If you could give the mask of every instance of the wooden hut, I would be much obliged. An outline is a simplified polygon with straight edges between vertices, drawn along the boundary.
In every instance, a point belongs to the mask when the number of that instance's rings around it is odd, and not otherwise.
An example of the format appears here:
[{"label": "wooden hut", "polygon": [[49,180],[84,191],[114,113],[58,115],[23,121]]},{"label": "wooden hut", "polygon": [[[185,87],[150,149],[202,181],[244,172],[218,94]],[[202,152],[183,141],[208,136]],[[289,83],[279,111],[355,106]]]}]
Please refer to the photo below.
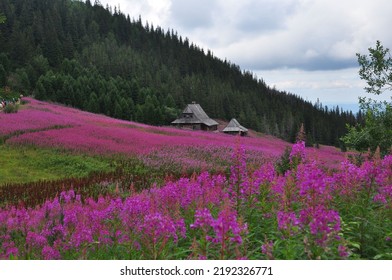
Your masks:
[{"label": "wooden hut", "polygon": [[184,110],[179,118],[172,122],[172,124],[178,127],[187,129],[196,130],[216,131],[218,128],[218,123],[214,120],[208,117],[208,116],[205,112],[200,105],[193,102],[192,104],[188,104]]},{"label": "wooden hut", "polygon": [[224,133],[237,135],[239,134],[242,136],[246,136],[248,132],[248,129],[240,125],[240,124],[234,117],[229,123],[223,130]]}]

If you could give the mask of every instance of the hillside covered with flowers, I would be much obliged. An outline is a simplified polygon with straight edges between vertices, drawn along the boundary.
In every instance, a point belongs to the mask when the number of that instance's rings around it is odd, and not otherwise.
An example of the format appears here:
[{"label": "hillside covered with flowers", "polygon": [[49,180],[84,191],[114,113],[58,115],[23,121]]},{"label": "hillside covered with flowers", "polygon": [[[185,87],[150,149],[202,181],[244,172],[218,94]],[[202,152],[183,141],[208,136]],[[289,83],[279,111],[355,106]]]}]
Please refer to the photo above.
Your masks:
[{"label": "hillside covered with flowers", "polygon": [[[375,155],[356,161],[332,147],[306,148],[304,142],[300,141],[293,145],[269,136],[257,135],[239,138],[218,133],[185,131],[167,127],[155,127],[84,112],[75,109],[26,98],[27,103],[15,114],[0,114],[0,136],[3,149],[21,149],[28,147],[116,159],[113,164],[123,163],[121,172],[103,173],[87,180],[61,181],[61,187],[56,188],[53,182],[43,182],[19,185],[30,192],[17,195],[18,188],[9,183],[0,186],[2,200],[0,211],[0,259],[13,259],[392,259],[392,157]],[[140,185],[141,175],[149,179]]]}]

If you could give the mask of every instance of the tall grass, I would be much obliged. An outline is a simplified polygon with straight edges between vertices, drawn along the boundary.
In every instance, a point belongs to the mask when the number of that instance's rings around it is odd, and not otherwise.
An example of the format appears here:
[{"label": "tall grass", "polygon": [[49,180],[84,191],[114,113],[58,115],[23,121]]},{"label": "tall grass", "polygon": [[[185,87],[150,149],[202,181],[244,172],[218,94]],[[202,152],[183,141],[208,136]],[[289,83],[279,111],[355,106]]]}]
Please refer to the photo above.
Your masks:
[{"label": "tall grass", "polygon": [[16,147],[7,145],[0,145],[1,150],[0,161],[0,186],[7,183],[25,183],[43,180],[53,180],[72,177],[84,177],[94,172],[109,172],[115,169],[111,164],[111,159],[97,156],[89,156],[81,154],[77,154],[58,149],[44,149],[31,146],[20,146]]}]

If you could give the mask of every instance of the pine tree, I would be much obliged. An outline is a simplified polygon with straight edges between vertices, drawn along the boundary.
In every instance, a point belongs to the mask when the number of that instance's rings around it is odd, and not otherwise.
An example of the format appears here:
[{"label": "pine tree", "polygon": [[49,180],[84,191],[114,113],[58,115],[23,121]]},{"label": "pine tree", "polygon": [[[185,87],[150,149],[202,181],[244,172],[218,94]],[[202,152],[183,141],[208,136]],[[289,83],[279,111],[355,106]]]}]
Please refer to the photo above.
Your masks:
[{"label": "pine tree", "polygon": [[0,13],[0,24],[4,23],[6,20],[6,18],[4,14]]},{"label": "pine tree", "polygon": [[0,87],[4,87],[6,84],[7,74],[3,66],[3,65],[0,64]]},{"label": "pine tree", "polygon": [[304,126],[304,124],[302,123],[299,131],[298,132],[296,139],[296,142],[306,142],[306,134]]}]

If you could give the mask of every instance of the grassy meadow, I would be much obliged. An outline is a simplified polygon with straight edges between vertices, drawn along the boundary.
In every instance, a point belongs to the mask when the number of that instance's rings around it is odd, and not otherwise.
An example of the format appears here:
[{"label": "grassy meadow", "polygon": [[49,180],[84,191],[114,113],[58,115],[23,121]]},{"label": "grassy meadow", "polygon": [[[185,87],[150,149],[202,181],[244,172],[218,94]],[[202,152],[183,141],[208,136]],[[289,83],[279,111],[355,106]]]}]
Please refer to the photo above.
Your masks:
[{"label": "grassy meadow", "polygon": [[114,167],[111,165],[111,161],[107,158],[101,157],[96,157],[85,155],[80,155],[57,149],[43,148],[38,148],[31,146],[17,146],[1,145],[0,170],[0,185],[14,183],[25,183],[34,182],[42,180],[54,180],[72,177],[85,177],[94,172],[107,172],[114,171]]},{"label": "grassy meadow", "polygon": [[1,155],[0,160],[0,259],[392,259],[392,156],[382,158],[376,154],[354,162],[349,155],[332,147],[308,148],[300,141],[293,145],[269,136],[252,135],[242,138],[216,133],[185,131],[167,127],[156,127],[113,119],[27,98],[17,114],[0,114]]}]

